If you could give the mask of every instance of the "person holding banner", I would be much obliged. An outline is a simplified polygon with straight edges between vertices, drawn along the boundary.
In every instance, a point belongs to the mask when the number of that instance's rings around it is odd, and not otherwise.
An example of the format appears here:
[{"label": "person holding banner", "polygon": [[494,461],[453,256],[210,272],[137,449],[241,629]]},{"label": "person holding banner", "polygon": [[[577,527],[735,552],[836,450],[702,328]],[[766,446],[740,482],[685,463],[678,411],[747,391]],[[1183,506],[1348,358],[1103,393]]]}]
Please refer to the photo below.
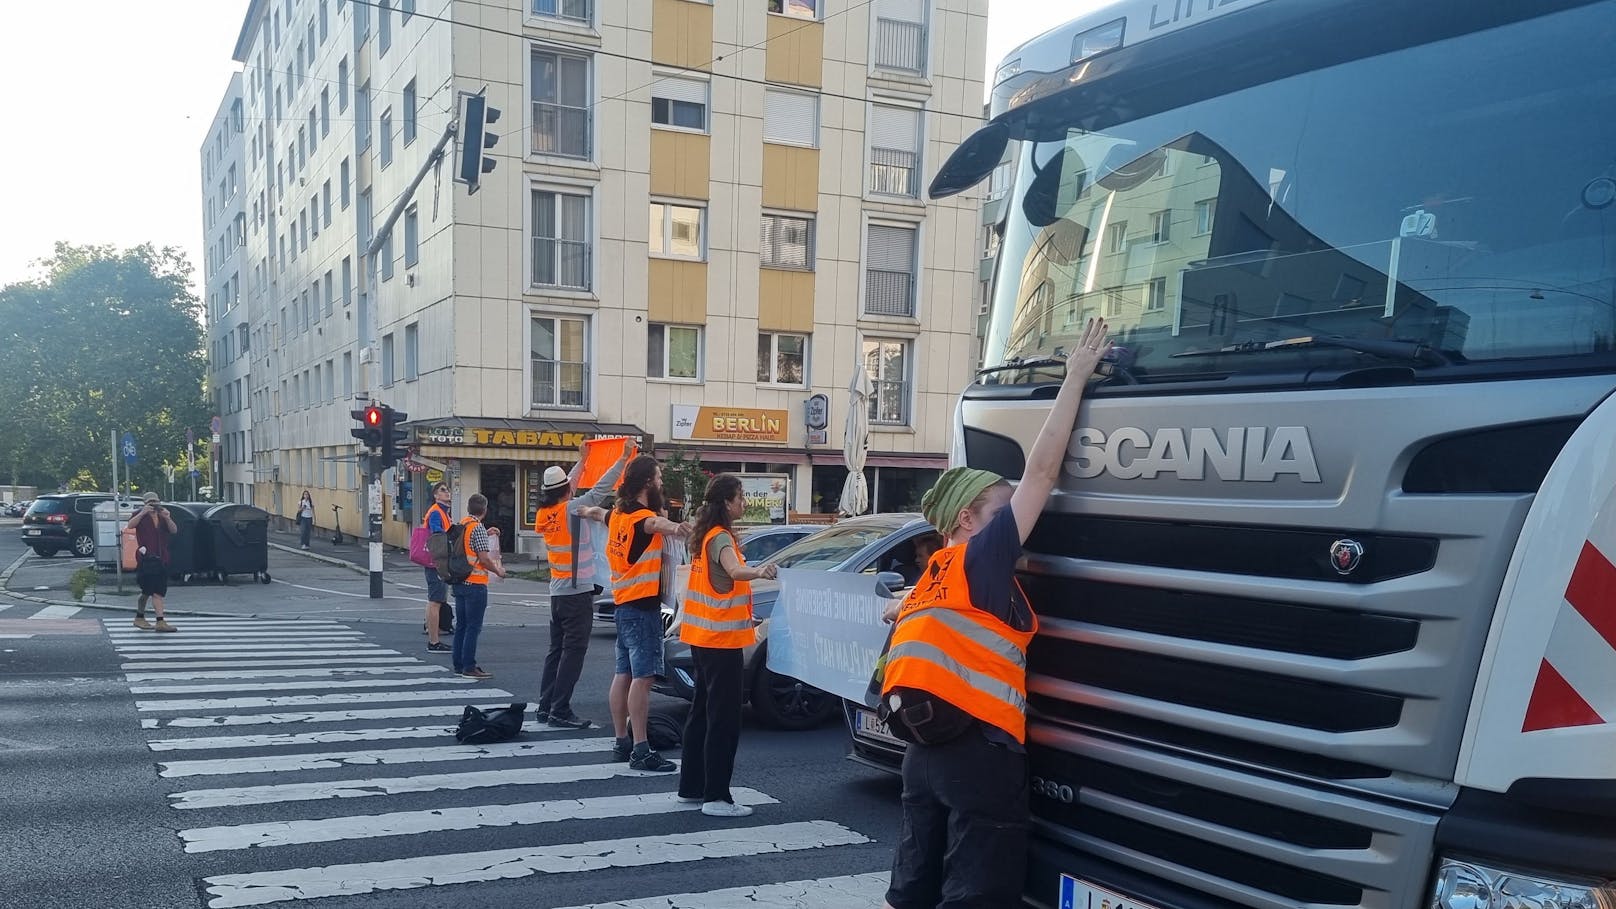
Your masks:
[{"label": "person holding banner", "polygon": [[727,819],[751,815],[751,807],[735,804],[729,787],[739,740],[745,684],[743,649],[755,642],[750,581],[760,578],[773,579],[778,575],[776,566],[748,567],[738,551],[732,524],[745,513],[746,502],[740,477],[722,473],[709,482],[690,535],[700,543],[692,555],[679,639],[690,645],[695,671],[695,696],[683,733],[683,755],[677,799],[684,803],[701,802],[703,815]]},{"label": "person holding banner", "polygon": [[992,909],[1020,905],[1028,848],[1029,788],[1025,747],[1026,649],[1039,625],[1015,578],[1015,564],[1055,485],[1086,385],[1108,344],[1106,322],[1090,319],[1075,350],[1066,359],[1066,376],[1027,459],[1023,478],[1014,488],[993,472],[962,467],[947,469],[922,500],[922,513],[946,539],[900,607],[888,650],[878,663],[879,713],[895,734],[909,742],[902,764],[902,820],[886,903],[887,909]]}]

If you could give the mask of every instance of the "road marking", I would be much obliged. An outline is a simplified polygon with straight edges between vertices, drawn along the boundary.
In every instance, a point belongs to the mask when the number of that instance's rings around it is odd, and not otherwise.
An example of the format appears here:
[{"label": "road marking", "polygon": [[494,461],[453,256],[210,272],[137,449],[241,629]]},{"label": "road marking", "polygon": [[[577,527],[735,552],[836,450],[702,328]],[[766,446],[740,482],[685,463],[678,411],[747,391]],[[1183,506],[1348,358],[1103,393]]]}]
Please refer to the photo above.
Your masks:
[{"label": "road marking", "polygon": [[[187,627],[192,627],[223,630],[249,630],[266,629],[289,630],[353,630],[348,626],[339,622],[316,620],[231,619],[199,617],[184,617]],[[109,630],[121,630],[129,624],[119,619],[105,619],[104,622]]]},{"label": "road marking", "polygon": [[[308,711],[264,714],[232,714],[154,719],[141,719],[141,728],[146,729],[175,728],[211,728],[241,726],[301,724],[438,716],[460,716],[465,708],[460,705],[445,705],[426,704],[408,707],[323,711]],[[511,697],[511,693],[495,689],[478,693],[489,697]],[[505,705],[477,704],[485,709],[491,706]]]},{"label": "road marking", "polygon": [[207,809],[300,801],[316,801],[416,793],[609,780],[619,778],[667,777],[663,774],[633,770],[625,763],[613,761],[608,763],[486,770],[457,773],[430,773],[421,776],[274,784],[258,786],[190,790],[169,794],[174,809]]},{"label": "road marking", "polygon": [[677,894],[571,907],[567,909],[881,909],[890,879],[890,872],[870,873],[692,893]]},{"label": "road marking", "polygon": [[281,646],[243,648],[239,647],[195,646],[176,645],[141,649],[119,648],[119,655],[128,659],[148,660],[153,659],[184,659],[241,657],[246,658],[263,658],[307,656],[375,656],[398,653],[375,644],[353,644],[348,646],[365,649],[330,649],[325,645],[312,648],[286,649]]},{"label": "road marking", "polygon": [[[324,658],[212,660],[204,659],[193,662],[125,662],[120,667],[124,672],[132,671],[174,669],[251,668],[273,668],[338,664],[368,665],[377,664],[422,664],[421,660],[415,657],[395,656],[356,657],[340,655]],[[211,656],[198,653],[198,657]]]},{"label": "road marking", "polygon": [[[538,825],[566,821],[646,816],[700,810],[701,804],[678,803],[671,791],[655,793],[399,812],[384,814],[298,820],[198,828],[178,832],[187,852],[194,853],[320,843],[500,827]],[[777,800],[753,789],[737,788],[731,791],[736,804],[753,806],[778,804]]]},{"label": "road marking", "polygon": [[[153,752],[173,751],[278,747],[417,738],[441,738],[452,734],[452,727],[446,724],[439,725],[364,729],[339,729],[302,733],[280,733],[228,736],[205,736],[152,740],[147,743]],[[540,726],[532,730],[527,730],[527,734],[543,734],[565,731],[547,726]]]},{"label": "road marking", "polygon": [[320,695],[303,695],[268,697],[246,697],[145,701],[136,701],[137,711],[142,712],[295,707],[382,702],[441,700],[464,700],[468,698],[481,702],[493,698],[511,697],[510,693],[498,690],[463,690],[452,689],[443,691],[371,692],[348,692]]},{"label": "road marking", "polygon": [[333,681],[240,682],[234,683],[183,685],[130,685],[130,692],[137,695],[176,694],[180,695],[237,692],[313,690],[322,691],[350,688],[381,688],[439,684],[463,686],[477,684],[478,680],[457,676],[397,679],[368,679]]},{"label": "road marking", "polygon": [[445,666],[417,664],[377,667],[339,666],[324,668],[291,668],[220,670],[194,670],[151,672],[125,672],[126,680],[132,682],[221,679],[288,678],[316,678],[349,675],[425,674],[449,672]]},{"label": "road marking", "polygon": [[[194,640],[209,643],[271,643],[290,644],[314,641],[354,640],[363,638],[363,633],[352,631],[311,632],[297,631],[256,633],[233,631],[196,631],[187,629],[183,632],[186,640]],[[143,643],[153,639],[154,632],[137,632],[126,633],[108,633],[109,639],[119,644]],[[183,624],[176,618],[176,628]]]},{"label": "road marking", "polygon": [[49,605],[37,612],[30,618],[39,619],[63,619],[70,618],[82,611],[82,606]]},{"label": "road marking", "polygon": [[[294,588],[356,599],[371,599],[370,595],[328,589],[291,583],[275,578],[272,583],[287,585]],[[415,603],[421,602],[420,597],[409,597],[386,594],[381,599],[397,600]]]},{"label": "road marking", "polygon": [[168,778],[209,775],[227,775],[333,769],[345,766],[446,762],[535,756],[570,755],[610,751],[615,743],[611,736],[586,739],[569,739],[554,741],[496,743],[484,745],[447,745],[430,747],[306,753],[283,755],[258,755],[250,757],[159,762],[159,777]]},{"label": "road marking", "polygon": [[821,820],[783,824],[479,852],[422,856],[386,861],[214,876],[203,880],[212,909],[296,900],[545,875],[750,856],[868,843],[868,838],[841,825]]}]

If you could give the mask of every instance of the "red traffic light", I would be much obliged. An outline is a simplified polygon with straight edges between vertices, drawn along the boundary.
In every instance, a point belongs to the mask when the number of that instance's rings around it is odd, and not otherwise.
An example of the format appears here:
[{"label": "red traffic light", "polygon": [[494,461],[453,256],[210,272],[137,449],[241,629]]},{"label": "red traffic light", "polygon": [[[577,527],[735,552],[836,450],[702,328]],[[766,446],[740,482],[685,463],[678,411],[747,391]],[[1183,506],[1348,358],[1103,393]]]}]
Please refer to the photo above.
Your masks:
[{"label": "red traffic light", "polygon": [[369,427],[380,427],[382,420],[382,416],[381,409],[376,406],[370,406],[365,409],[363,419],[365,424]]}]

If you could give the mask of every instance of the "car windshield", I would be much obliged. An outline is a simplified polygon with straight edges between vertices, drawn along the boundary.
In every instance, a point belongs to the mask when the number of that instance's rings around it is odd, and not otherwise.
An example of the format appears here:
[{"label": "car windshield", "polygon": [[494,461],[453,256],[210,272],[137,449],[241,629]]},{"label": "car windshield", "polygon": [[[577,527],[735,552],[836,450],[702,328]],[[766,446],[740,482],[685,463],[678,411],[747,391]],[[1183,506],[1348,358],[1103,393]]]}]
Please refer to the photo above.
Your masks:
[{"label": "car windshield", "polygon": [[[1046,359],[1071,349],[1088,318],[1105,317],[1111,324],[1127,380],[1143,383],[1221,379],[1234,375],[1400,360],[1411,367],[1541,358],[1521,368],[1584,368],[1616,349],[1616,122],[1616,73],[1608,52],[1616,39],[1616,4],[1600,3],[1523,23],[1330,67],[1099,128],[1091,113],[1072,110],[1040,135],[1050,141],[1023,142],[1004,227],[985,346],[987,367]],[[1030,369],[990,373],[989,382],[1018,383],[1049,378]]]},{"label": "car windshield", "polygon": [[829,569],[837,567],[866,546],[886,537],[898,528],[879,524],[833,526],[802,539],[776,553],[767,562],[784,568],[817,569]]},{"label": "car windshield", "polygon": [[31,505],[29,510],[31,514],[46,514],[63,513],[68,511],[68,501],[64,499],[41,499],[36,501]]}]

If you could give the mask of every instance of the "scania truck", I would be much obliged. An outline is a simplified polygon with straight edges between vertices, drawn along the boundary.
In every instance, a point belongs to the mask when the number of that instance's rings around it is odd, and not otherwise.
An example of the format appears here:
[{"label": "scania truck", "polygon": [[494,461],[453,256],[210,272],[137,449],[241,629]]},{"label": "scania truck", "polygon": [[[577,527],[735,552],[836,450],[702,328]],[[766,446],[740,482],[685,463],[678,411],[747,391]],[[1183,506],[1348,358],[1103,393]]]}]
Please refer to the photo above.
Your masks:
[{"label": "scania truck", "polygon": [[1090,387],[1057,492],[1028,544],[1022,581],[1043,622],[1029,653],[1029,742],[1035,831],[1025,899],[1044,909],[1312,909],[1612,909],[1616,901],[1616,301],[1616,0],[1126,0],[1036,38],[1009,55],[994,75],[990,119],[936,171],[932,196],[968,191],[999,168],[1007,191],[989,203],[999,239],[980,374],[957,409],[954,460],[1016,477],[1062,376],[1062,355],[1092,316],[1114,328],[1108,375]]}]

